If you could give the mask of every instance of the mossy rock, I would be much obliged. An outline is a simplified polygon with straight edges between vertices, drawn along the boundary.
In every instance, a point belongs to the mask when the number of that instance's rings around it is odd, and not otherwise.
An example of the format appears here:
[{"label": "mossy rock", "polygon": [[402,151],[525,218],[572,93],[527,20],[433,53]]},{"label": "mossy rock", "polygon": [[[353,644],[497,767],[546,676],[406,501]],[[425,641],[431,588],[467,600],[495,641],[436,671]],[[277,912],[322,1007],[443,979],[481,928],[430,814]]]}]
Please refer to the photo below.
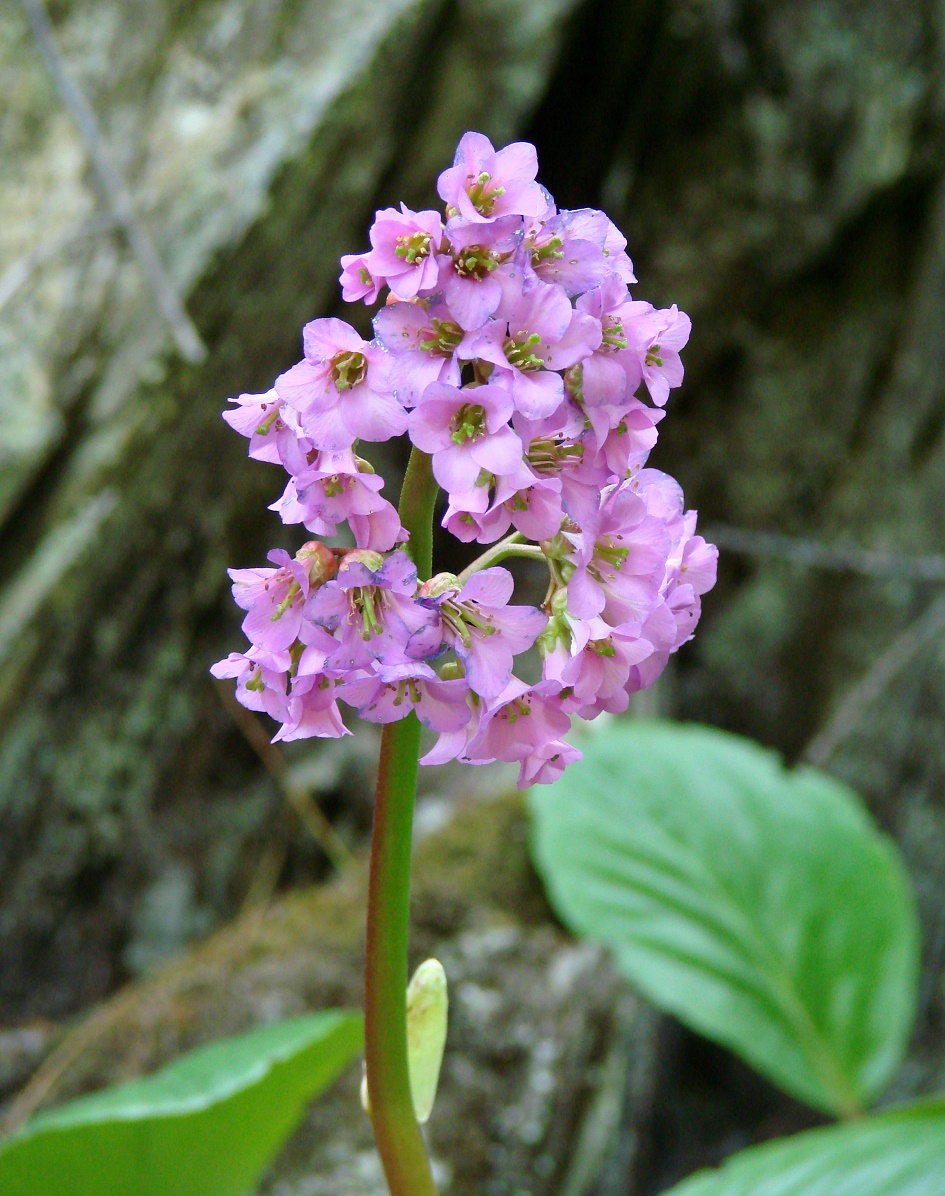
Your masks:
[{"label": "mossy rock", "polygon": [[[527,855],[525,810],[520,794],[465,804],[444,828],[424,838],[415,852],[412,949],[414,963],[432,955],[443,962],[451,991],[448,1047],[428,1139],[445,1196],[587,1194],[609,1169],[628,1167],[619,1132],[645,1112],[658,1019],[619,979],[599,948],[574,942],[553,920]],[[366,874],[361,862],[334,883],[288,895],[221,930],[148,981],[120,993],[78,1026],[45,1068],[83,1047],[59,1075],[50,1096],[57,1100],[150,1071],[189,1048],[265,1021],[314,1009],[361,1004]],[[386,1192],[373,1151],[370,1128],[358,1102],[359,1073],[355,1069],[315,1106],[259,1191],[272,1195],[296,1192],[358,1196]]]}]

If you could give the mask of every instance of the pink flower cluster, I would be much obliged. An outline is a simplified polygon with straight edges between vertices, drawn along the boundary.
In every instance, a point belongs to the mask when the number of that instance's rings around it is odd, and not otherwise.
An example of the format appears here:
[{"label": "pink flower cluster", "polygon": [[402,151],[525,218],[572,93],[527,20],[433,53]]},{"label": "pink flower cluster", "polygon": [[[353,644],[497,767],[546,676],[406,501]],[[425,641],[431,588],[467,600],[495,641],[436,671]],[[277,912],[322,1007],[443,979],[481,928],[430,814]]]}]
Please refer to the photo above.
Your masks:
[{"label": "pink flower cluster", "polygon": [[[340,319],[316,319],[303,329],[304,357],[262,395],[241,395],[224,418],[250,440],[249,456],[283,465],[290,479],[275,508],[286,523],[301,523],[316,537],[334,537],[346,524],[355,548],[331,547],[314,538],[294,555],[270,553],[272,567],[231,571],[235,601],[247,612],[242,626],[252,646],[213,666],[216,677],[236,677],[238,700],[282,723],[276,739],[346,734],[338,702],[381,724],[415,713],[439,738],[422,762],[518,762],[520,786],[551,781],[580,753],[564,740],[572,719],[625,710],[631,693],[651,685],[699,620],[701,595],[714,585],[717,550],[698,536],[677,482],[645,465],[670,391],[683,380],[679,352],[688,340],[691,321],[674,307],[660,310],[629,295],[634,276],[624,237],[601,211],[559,210],[537,180],[535,147],[519,142],[496,151],[484,135],[467,132],[437,186],[446,211],[379,210],[366,252],[341,258],[343,297],[372,304],[387,290],[370,343]],[[459,577],[444,573],[419,581],[396,509],[381,493],[383,481],[358,454],[358,445],[404,435],[431,460],[433,475],[448,497],[442,524],[460,540],[494,546]],[[542,608],[510,604],[514,579],[497,561],[517,554],[545,560],[550,579]],[[530,685],[513,675],[514,658],[538,646],[543,679]]]}]

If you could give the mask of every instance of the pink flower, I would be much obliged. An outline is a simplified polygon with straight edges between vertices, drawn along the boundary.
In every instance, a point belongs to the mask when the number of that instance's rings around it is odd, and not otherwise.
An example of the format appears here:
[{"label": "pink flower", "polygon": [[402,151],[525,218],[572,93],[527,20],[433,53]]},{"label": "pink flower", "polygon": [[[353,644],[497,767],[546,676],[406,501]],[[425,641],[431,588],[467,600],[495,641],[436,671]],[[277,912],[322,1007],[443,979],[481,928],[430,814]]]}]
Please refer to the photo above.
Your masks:
[{"label": "pink flower", "polygon": [[[551,538],[560,528],[564,514],[561,502],[561,482],[559,478],[540,478],[523,463],[515,474],[488,480],[486,484],[475,486],[463,494],[452,494],[442,525],[463,542],[474,540],[489,544],[503,535],[513,526],[529,539],[540,541]],[[494,480],[494,492],[489,492]]]},{"label": "pink flower", "polygon": [[654,645],[642,635],[639,624],[628,624],[612,627],[598,617],[588,621],[570,620],[570,646],[559,640],[554,649],[544,657],[542,675],[558,682],[568,694],[564,708],[587,720],[604,711],[619,713],[627,709],[629,701],[628,685],[633,667],[654,654]]},{"label": "pink flower", "polygon": [[566,741],[558,739],[537,746],[532,753],[520,762],[520,770],[517,782],[518,789],[526,789],[535,784],[551,784],[560,777],[568,765],[582,759],[582,752]]},{"label": "pink flower", "polygon": [[462,329],[469,331],[480,328],[498,308],[506,292],[512,297],[521,290],[521,271],[514,263],[514,253],[521,236],[521,221],[514,217],[507,217],[491,225],[466,224],[448,230],[450,251],[437,257],[440,269],[439,284],[451,316]]},{"label": "pink flower", "polygon": [[625,484],[607,489],[595,518],[587,521],[579,533],[566,533],[565,538],[576,546],[571,561],[576,567],[568,582],[568,610],[577,618],[588,619],[601,614],[613,625],[646,617],[658,596],[670,547],[670,539],[664,520],[648,513],[646,503]]},{"label": "pink flower", "polygon": [[478,735],[468,744],[466,755],[470,759],[495,759],[520,763],[519,788],[527,787],[531,779],[549,765],[553,756],[561,757],[562,753],[575,760],[574,749],[563,743],[562,738],[570,728],[570,718],[562,709],[559,683],[549,680],[530,686],[514,677],[493,705],[483,713]]},{"label": "pink flower", "polygon": [[297,412],[301,429],[318,450],[334,452],[349,448],[355,440],[383,441],[406,431],[406,411],[391,392],[388,384],[386,355],[379,346],[366,342],[345,322],[332,318],[315,320],[305,326],[303,337],[305,359],[276,379],[275,388],[280,398]]},{"label": "pink flower", "polygon": [[288,674],[288,658],[285,668],[277,668],[254,658],[251,653],[231,653],[224,659],[213,665],[210,670],[211,674],[218,679],[237,679],[236,698],[247,709],[264,712],[277,721],[283,721],[288,715],[286,689]]},{"label": "pink flower", "polygon": [[604,248],[611,224],[603,213],[592,209],[580,209],[573,211],[563,210],[553,215],[546,213],[545,219],[528,222],[524,244],[528,267],[541,282],[559,284],[571,297],[595,288],[616,270],[618,263]]},{"label": "pink flower", "polygon": [[559,484],[562,515],[567,514],[573,522],[581,524],[594,517],[599,505],[601,493],[611,481],[612,472],[602,458],[591,451],[591,439],[585,433],[576,438],[565,433],[538,437],[531,440],[526,451],[525,459],[531,470],[540,478],[556,480]]},{"label": "pink flower", "polygon": [[547,616],[535,607],[508,605],[514,589],[514,579],[506,569],[495,567],[476,572],[462,588],[451,575],[442,575],[420,586],[421,595],[431,594],[430,602],[438,609],[442,620],[443,638],[464,665],[469,686],[474,692],[487,699],[496,698],[510,682],[514,657],[531,647],[547,622]]},{"label": "pink flower", "polygon": [[337,702],[336,682],[311,664],[307,651],[303,653],[293,681],[282,726],[274,737],[274,741],[290,741],[308,737],[337,738],[350,733],[343,721]]},{"label": "pink flower", "polygon": [[436,260],[443,234],[443,227],[438,213],[434,211],[413,212],[402,204],[400,213],[391,208],[378,211],[370,232],[372,251],[367,256],[365,265],[372,278],[386,283],[398,298],[409,300],[421,293],[429,293],[436,288],[439,275],[439,266]]},{"label": "pink flower", "polygon": [[623,312],[623,325],[629,349],[637,355],[642,375],[653,402],[660,407],[664,406],[668,399],[670,389],[681,385],[684,373],[679,351],[687,344],[691,330],[691,321],[685,313],[679,312],[675,304],[669,309],[654,309],[651,304],[635,302],[625,305]]},{"label": "pink flower", "polygon": [[415,405],[430,382],[441,381],[457,387],[462,381],[457,349],[465,334],[454,321],[444,303],[397,302],[384,307],[375,315],[374,324],[379,343],[391,354],[389,380],[398,398],[408,407]]},{"label": "pink flower", "polygon": [[522,444],[508,424],[513,408],[511,394],[499,385],[485,385],[460,389],[436,381],[428,386],[419,403],[409,415],[409,434],[412,442],[423,451],[432,454],[433,473],[439,484],[449,492],[464,492],[474,485],[482,470],[499,477],[514,472],[522,465]]},{"label": "pink flower", "polygon": [[342,296],[345,302],[354,302],[363,299],[366,304],[372,304],[376,302],[383,287],[383,279],[375,279],[370,271],[368,263],[369,253],[353,255],[345,255],[341,257],[342,272],[339,279],[342,289]]},{"label": "pink flower", "polygon": [[636,305],[630,300],[626,285],[613,275],[593,291],[582,295],[577,301],[578,308],[599,321],[603,335],[593,355],[584,360],[581,369],[581,399],[586,409],[607,408],[619,410],[624,401],[632,396],[639,386],[643,376],[639,351],[629,345],[625,324],[631,318]]},{"label": "pink flower", "polygon": [[404,552],[395,552],[385,560],[379,553],[354,549],[342,558],[336,577],[313,593],[305,607],[305,616],[334,635],[338,645],[325,661],[326,671],[342,674],[372,666],[374,661],[392,665],[434,656],[441,650],[442,638],[438,613],[416,600],[417,582],[416,568]]},{"label": "pink flower", "polygon": [[538,282],[530,291],[517,296],[513,302],[500,304],[496,319],[464,342],[467,355],[488,361],[510,377],[510,388],[516,409],[529,419],[541,419],[553,414],[564,398],[564,387],[560,371],[587,357],[600,342],[600,327],[597,321],[581,312],[574,311],[563,289]]},{"label": "pink flower", "polygon": [[510,214],[541,217],[548,206],[544,190],[535,182],[538,166],[536,150],[530,143],[517,142],[497,151],[483,134],[468,131],[462,138],[457,149],[453,166],[440,174],[437,185],[438,193],[448,207],[469,222],[485,223]]},{"label": "pink flower", "polygon": [[223,412],[223,419],[238,432],[250,439],[249,456],[256,459],[278,464],[281,460],[277,436],[286,426],[280,415],[281,402],[274,388],[263,394],[243,394],[228,401],[237,405],[237,409]]},{"label": "pink flower", "polygon": [[319,535],[335,535],[340,524],[349,523],[358,547],[382,552],[387,551],[406,538],[396,509],[378,493],[383,487],[383,479],[375,474],[361,471],[354,453],[349,449],[338,453],[319,453],[312,465],[291,477],[283,496],[269,508],[278,511],[285,523],[304,523],[309,530]]},{"label": "pink flower", "polygon": [[228,570],[233,583],[232,592],[237,605],[248,612],[242,624],[243,631],[256,648],[274,654],[286,651],[299,637],[304,605],[309,594],[335,575],[337,564],[335,557],[326,546],[317,541],[310,541],[301,548],[293,560],[284,550],[273,550],[267,556],[278,568]]},{"label": "pink flower", "polygon": [[464,679],[441,680],[430,666],[422,662],[407,662],[397,665],[378,665],[375,672],[367,673],[361,678],[353,677],[342,685],[340,695],[345,702],[357,708],[360,717],[372,722],[387,723],[401,719],[413,711],[424,726],[441,733],[456,733],[468,724],[471,714],[467,701],[468,686]]}]

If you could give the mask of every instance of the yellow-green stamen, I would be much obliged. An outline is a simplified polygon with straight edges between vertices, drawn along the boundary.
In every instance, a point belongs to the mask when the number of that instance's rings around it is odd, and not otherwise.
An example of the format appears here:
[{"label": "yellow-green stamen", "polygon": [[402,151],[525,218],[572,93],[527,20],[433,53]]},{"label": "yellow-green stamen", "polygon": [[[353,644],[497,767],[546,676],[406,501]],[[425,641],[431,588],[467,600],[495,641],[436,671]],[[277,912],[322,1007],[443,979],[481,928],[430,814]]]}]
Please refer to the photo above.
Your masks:
[{"label": "yellow-green stamen", "polygon": [[331,378],[339,392],[350,389],[364,381],[367,371],[367,361],[363,353],[357,352],[341,352],[331,359]]}]

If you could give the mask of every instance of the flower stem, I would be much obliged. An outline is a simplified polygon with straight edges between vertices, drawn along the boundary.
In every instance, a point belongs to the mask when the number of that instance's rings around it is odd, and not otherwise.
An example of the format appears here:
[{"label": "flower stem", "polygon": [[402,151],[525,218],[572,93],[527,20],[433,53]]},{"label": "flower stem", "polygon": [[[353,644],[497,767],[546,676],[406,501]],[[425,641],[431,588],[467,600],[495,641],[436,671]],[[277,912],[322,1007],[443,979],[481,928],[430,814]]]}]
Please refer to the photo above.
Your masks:
[{"label": "flower stem", "polygon": [[409,534],[409,540],[403,547],[416,565],[420,579],[426,580],[432,573],[432,522],[438,487],[432,473],[431,457],[413,447],[411,452],[401,492],[399,514],[402,525]]},{"label": "flower stem", "polygon": [[473,574],[511,556],[515,556],[538,560],[546,559],[543,551],[539,545],[522,543],[523,538],[519,532],[514,532],[503,540],[492,546],[463,570],[458,576],[459,583],[465,584]]},{"label": "flower stem", "polygon": [[[373,825],[368,899],[365,986],[365,1024],[367,1083],[375,1138],[391,1196],[436,1196],[436,1190],[412,1101],[407,1050],[406,994],[412,828],[421,727],[413,712],[400,721],[386,725],[382,735]],[[432,566],[432,518],[437,491],[428,456],[412,449],[400,500],[400,521],[411,536],[406,547],[423,579],[430,575]]]}]

